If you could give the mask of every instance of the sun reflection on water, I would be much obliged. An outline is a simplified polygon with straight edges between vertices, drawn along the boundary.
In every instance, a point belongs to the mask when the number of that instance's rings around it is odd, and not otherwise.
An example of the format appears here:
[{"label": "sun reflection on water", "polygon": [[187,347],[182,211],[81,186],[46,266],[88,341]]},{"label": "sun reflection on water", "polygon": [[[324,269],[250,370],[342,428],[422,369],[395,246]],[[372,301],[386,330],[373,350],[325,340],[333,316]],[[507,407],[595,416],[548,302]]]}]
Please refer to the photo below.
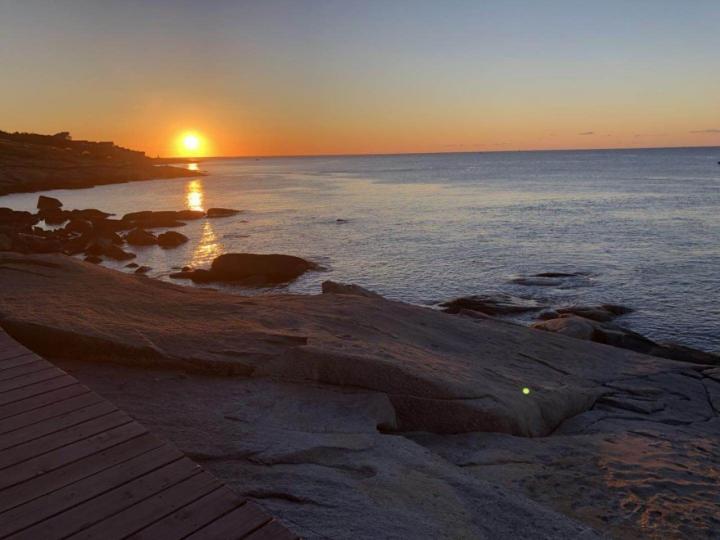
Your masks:
[{"label": "sun reflection on water", "polygon": [[203,207],[204,200],[203,185],[201,180],[192,180],[186,184],[186,205],[188,209],[196,211],[204,211],[204,205]]},{"label": "sun reflection on water", "polygon": [[187,169],[191,171],[200,171],[198,163],[190,163],[187,165]]},{"label": "sun reflection on water", "polygon": [[190,265],[193,267],[204,267],[222,253],[222,247],[212,225],[209,220],[205,220],[203,226],[200,239],[196,247],[193,252],[192,259]]}]

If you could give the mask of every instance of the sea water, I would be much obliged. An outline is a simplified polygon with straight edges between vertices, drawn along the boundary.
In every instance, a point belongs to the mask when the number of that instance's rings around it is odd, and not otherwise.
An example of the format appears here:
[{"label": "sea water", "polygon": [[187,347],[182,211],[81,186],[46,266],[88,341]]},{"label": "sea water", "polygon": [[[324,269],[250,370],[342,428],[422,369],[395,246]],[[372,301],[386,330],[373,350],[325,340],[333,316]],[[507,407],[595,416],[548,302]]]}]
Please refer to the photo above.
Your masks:
[{"label": "sea water", "polygon": [[[137,264],[152,266],[151,276],[167,279],[175,266],[207,267],[217,255],[229,252],[278,253],[297,255],[320,263],[327,271],[310,273],[281,289],[251,290],[228,286],[222,288],[243,294],[277,292],[317,294],[324,279],[359,284],[391,298],[429,306],[458,296],[498,292],[540,300],[547,305],[621,303],[637,310],[618,322],[654,339],[678,342],[708,350],[720,349],[720,148],[674,149],[480,153],[368,156],[210,159],[197,165],[207,176],[112,185],[80,190],[57,190],[46,193],[61,199],[67,208],[96,208],[118,214],[141,210],[168,210],[228,207],[244,210],[234,217],[191,221],[179,230],[191,238],[189,243],[170,251],[154,247],[133,248]],[[544,272],[583,272],[583,278],[528,286],[512,280]],[[0,198],[0,206],[33,210],[38,194],[18,194]]]}]

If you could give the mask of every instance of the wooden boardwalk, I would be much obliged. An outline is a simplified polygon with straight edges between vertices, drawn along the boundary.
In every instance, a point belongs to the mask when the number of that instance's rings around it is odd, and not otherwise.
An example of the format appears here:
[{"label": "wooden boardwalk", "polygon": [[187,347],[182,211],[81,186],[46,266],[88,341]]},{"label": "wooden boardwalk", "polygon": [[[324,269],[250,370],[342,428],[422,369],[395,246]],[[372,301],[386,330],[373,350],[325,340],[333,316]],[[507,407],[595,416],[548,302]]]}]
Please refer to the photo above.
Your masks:
[{"label": "wooden boardwalk", "polygon": [[0,329],[0,538],[44,540],[67,538],[112,540],[121,538],[148,539],[288,540],[298,538],[253,502],[245,501],[171,445],[150,434],[144,427],[60,369],[21,346]]}]

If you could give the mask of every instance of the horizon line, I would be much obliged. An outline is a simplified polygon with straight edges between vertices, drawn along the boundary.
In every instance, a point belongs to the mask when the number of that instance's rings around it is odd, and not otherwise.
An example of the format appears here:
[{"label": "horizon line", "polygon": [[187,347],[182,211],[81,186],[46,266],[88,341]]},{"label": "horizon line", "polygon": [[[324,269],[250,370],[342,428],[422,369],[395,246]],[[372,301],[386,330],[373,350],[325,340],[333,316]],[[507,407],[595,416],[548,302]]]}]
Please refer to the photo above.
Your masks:
[{"label": "horizon line", "polygon": [[720,145],[682,146],[633,147],[576,148],[560,149],[526,149],[504,150],[475,150],[453,151],[405,152],[348,153],[288,154],[265,154],[243,155],[224,155],[202,156],[195,157],[191,156],[157,156],[162,159],[194,160],[199,161],[213,159],[244,159],[267,158],[306,158],[329,157],[380,157],[426,155],[481,154],[514,153],[566,152],[616,151],[641,150],[703,149],[720,149]]}]

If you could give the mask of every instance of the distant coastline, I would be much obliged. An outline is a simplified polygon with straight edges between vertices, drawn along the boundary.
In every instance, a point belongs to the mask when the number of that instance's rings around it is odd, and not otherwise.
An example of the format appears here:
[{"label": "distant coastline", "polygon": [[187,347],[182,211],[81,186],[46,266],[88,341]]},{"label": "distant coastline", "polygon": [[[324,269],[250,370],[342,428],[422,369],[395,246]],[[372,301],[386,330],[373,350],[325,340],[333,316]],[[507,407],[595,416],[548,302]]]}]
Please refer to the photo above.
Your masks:
[{"label": "distant coastline", "polygon": [[182,158],[149,158],[144,152],[122,148],[109,141],[99,142],[72,139],[67,131],[51,135],[45,135],[29,133],[9,133],[0,131],[0,195],[56,189],[75,189],[92,187],[97,185],[119,183],[152,179],[197,176],[202,173],[168,165],[189,161]]}]

